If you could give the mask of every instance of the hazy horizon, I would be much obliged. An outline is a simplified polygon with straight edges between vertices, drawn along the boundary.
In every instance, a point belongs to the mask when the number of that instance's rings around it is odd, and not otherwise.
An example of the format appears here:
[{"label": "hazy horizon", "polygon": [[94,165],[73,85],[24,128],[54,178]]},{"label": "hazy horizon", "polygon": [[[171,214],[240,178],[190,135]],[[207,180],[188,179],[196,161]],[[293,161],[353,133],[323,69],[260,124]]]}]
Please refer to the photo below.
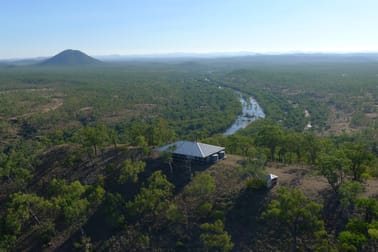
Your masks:
[{"label": "hazy horizon", "polygon": [[245,0],[230,1],[226,0],[190,1],[156,0],[127,1],[115,0],[103,1],[97,0],[67,1],[61,2],[42,0],[31,1],[21,0],[14,1],[4,0],[0,12],[0,28],[2,32],[2,45],[0,49],[0,59],[50,57],[68,48],[80,50],[92,56],[119,55],[139,55],[184,54],[237,53],[243,52],[268,54],[275,53],[339,53],[378,52],[378,35],[375,30],[378,19],[375,11],[378,7],[378,2],[371,0],[340,0],[330,1],[322,0],[314,2],[296,0],[288,1],[279,1],[269,0],[261,2]]},{"label": "hazy horizon", "polygon": [[[157,53],[131,54],[117,54],[99,55],[95,55],[87,54],[86,52],[79,49],[71,49],[64,49],[67,50],[78,50],[94,58],[122,58],[157,58],[184,57],[192,58],[190,57],[207,58],[225,57],[246,56],[274,56],[297,55],[334,55],[367,54],[378,54],[378,50],[376,51],[348,51],[344,52],[330,51],[294,51],[272,52],[250,52],[246,51],[234,52],[233,51],[229,52],[226,51],[222,52],[177,52]],[[0,61],[8,61],[27,60],[44,59],[52,57],[62,52],[62,50],[51,55],[46,55],[31,57],[20,57],[4,58],[0,58]]]}]

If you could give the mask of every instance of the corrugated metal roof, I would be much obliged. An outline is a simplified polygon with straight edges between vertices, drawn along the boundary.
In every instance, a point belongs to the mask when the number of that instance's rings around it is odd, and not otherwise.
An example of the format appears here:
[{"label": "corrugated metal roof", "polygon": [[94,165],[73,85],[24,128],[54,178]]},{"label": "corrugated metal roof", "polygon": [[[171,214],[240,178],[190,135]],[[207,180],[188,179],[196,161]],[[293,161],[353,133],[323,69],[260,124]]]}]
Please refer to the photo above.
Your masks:
[{"label": "corrugated metal roof", "polygon": [[158,148],[157,150],[162,152],[163,151],[171,150],[173,154],[177,154],[189,156],[205,158],[221,151],[225,149],[224,147],[216,146],[197,142],[185,141],[177,141],[177,142],[164,146]]}]

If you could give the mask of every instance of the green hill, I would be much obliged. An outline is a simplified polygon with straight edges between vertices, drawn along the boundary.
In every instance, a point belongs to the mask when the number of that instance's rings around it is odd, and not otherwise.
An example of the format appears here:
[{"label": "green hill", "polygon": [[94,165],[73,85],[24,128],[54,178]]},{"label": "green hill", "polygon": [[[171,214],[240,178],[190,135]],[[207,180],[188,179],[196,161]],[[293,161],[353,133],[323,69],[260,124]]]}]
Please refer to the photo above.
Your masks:
[{"label": "green hill", "polygon": [[102,62],[98,60],[89,56],[82,52],[78,50],[73,50],[70,49],[63,51],[56,55],[40,63],[40,65],[47,66],[68,66],[87,65],[92,65],[101,63]]}]

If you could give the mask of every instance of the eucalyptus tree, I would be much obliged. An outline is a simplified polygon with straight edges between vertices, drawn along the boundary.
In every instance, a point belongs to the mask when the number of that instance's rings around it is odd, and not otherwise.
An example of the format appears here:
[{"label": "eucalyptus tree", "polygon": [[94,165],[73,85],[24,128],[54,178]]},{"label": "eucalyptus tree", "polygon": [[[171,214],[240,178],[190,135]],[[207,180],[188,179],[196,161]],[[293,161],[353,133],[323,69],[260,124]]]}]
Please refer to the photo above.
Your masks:
[{"label": "eucalyptus tree", "polygon": [[297,251],[298,241],[299,237],[303,242],[308,237],[315,237],[315,233],[324,229],[324,224],[321,218],[322,205],[311,200],[304,195],[297,189],[291,189],[284,187],[280,187],[277,191],[277,198],[271,201],[266,210],[262,214],[263,218],[270,221],[274,224],[272,227],[279,227],[283,229],[283,234],[287,232],[290,234],[292,244],[291,247],[292,251]]}]

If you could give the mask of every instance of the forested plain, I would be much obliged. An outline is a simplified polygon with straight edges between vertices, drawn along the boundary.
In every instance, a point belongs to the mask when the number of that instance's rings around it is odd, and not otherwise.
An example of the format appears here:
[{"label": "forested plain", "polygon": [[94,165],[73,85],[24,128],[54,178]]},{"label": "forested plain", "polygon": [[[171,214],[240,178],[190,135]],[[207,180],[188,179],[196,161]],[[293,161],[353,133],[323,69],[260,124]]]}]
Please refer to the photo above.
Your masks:
[{"label": "forested plain", "polygon": [[[374,251],[378,245],[378,136],[377,125],[378,61],[352,59],[313,60],[278,57],[246,57],[215,59],[183,59],[130,61],[89,66],[63,67],[1,65],[0,73],[0,251],[225,251]],[[155,148],[177,140],[190,140],[225,146],[228,158],[213,165],[190,165],[175,161],[169,153],[155,153]],[[255,97],[267,116],[230,136],[222,135],[241,112],[242,108],[235,91]],[[264,176],[273,171],[282,174],[279,185],[269,191],[265,186]]]}]

